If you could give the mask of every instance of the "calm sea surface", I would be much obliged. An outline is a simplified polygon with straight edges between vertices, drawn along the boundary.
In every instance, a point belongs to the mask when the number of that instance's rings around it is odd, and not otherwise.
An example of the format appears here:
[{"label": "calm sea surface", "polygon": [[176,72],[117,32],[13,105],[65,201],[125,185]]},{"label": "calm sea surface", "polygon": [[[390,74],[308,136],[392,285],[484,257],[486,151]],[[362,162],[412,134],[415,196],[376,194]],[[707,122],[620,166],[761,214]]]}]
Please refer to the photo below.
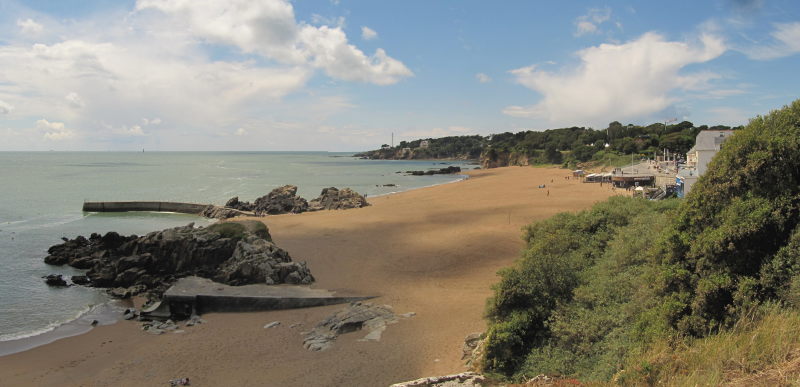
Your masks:
[{"label": "calm sea surface", "polygon": [[[333,186],[341,188],[347,187],[372,196],[454,181],[460,177],[452,175],[406,176],[395,172],[445,167],[437,161],[377,161],[356,159],[345,154],[317,152],[56,152],[0,152],[0,342],[45,332],[109,300],[103,291],[84,287],[50,288],[43,283],[42,276],[55,273],[70,276],[81,272],[67,267],[46,266],[43,262],[48,247],[61,242],[60,238],[116,231],[122,234],[139,234],[194,222],[198,225],[210,224],[209,220],[189,215],[141,212],[133,213],[82,213],[82,201],[121,201],[126,200],[177,201],[222,204],[234,195],[249,202],[286,183],[298,186],[298,194],[309,200],[318,196],[322,188]],[[454,162],[446,164],[465,167],[464,163]],[[398,187],[383,187],[391,183]]]}]

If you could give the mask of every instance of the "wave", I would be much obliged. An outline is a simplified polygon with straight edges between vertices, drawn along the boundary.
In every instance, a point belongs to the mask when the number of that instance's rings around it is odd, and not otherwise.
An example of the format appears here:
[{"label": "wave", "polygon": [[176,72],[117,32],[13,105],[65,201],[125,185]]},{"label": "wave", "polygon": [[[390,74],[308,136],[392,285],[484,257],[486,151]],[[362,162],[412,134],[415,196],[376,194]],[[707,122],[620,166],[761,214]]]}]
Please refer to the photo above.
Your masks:
[{"label": "wave", "polygon": [[100,305],[88,305],[75,314],[70,317],[57,321],[51,322],[44,327],[32,330],[0,335],[0,342],[19,340],[36,336],[50,332],[63,325],[75,321],[88,314]]}]

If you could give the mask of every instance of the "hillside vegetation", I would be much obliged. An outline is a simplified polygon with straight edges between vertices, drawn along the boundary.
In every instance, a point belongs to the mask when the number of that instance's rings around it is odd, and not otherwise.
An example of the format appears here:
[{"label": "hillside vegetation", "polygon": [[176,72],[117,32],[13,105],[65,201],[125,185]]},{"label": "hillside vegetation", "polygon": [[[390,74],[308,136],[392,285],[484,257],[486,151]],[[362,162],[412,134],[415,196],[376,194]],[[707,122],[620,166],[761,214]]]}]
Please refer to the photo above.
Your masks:
[{"label": "hillside vegetation", "polygon": [[501,279],[487,305],[488,328],[484,364],[485,371],[518,381],[543,373],[576,377],[584,381],[610,381],[635,384],[673,383],[714,384],[734,378],[745,378],[757,371],[781,367],[799,356],[800,334],[797,327],[800,303],[800,107],[800,100],[789,106],[756,119],[728,140],[686,199],[655,202],[618,196],[582,212],[561,214],[525,228],[526,249],[515,266],[500,271]]},{"label": "hillside vegetation", "polygon": [[535,131],[508,132],[485,136],[455,136],[424,140],[428,142],[428,147],[421,147],[422,140],[404,141],[393,147],[385,144],[382,149],[361,153],[356,156],[374,159],[478,159],[485,168],[513,165],[554,164],[574,166],[578,163],[591,162],[600,165],[617,165],[630,159],[623,155],[640,155],[657,153],[666,148],[675,153],[684,154],[693,146],[698,131],[709,129],[732,129],[726,126],[696,126],[687,121],[671,125],[657,123],[646,126],[624,125],[614,121],[607,128],[597,130],[590,128],[576,127]]}]

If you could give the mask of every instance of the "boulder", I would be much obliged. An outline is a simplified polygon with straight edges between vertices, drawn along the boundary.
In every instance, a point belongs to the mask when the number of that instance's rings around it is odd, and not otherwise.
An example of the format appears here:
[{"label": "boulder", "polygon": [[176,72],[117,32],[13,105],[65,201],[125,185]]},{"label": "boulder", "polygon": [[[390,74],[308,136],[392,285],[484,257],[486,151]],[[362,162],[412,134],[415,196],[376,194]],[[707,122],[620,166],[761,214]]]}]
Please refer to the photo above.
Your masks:
[{"label": "boulder", "polygon": [[91,282],[90,281],[88,277],[84,275],[76,275],[78,276],[73,276],[72,275],[71,280],[74,284],[81,285],[87,285]]},{"label": "boulder", "polygon": [[63,287],[64,287],[68,286],[67,281],[63,279],[62,275],[53,274],[42,277],[45,279],[45,283],[50,286]]},{"label": "boulder", "polygon": [[257,216],[291,213],[298,213],[305,212],[308,208],[308,204],[306,200],[296,195],[297,187],[293,185],[287,185],[275,189],[266,195],[256,199],[253,205],[253,210]]},{"label": "boulder", "polygon": [[340,190],[334,187],[322,189],[320,196],[309,203],[308,208],[309,211],[327,210],[333,210],[365,207],[366,206],[370,206],[365,197],[348,188]]}]

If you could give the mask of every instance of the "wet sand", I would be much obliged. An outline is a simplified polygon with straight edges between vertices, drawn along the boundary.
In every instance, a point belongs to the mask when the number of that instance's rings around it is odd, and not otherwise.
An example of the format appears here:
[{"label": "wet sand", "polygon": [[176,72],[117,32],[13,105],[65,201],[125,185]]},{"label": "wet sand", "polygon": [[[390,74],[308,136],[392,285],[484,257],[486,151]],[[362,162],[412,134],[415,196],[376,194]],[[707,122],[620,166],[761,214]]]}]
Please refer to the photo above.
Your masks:
[{"label": "wet sand", "polygon": [[[498,269],[512,264],[522,247],[520,228],[532,221],[546,218],[558,212],[582,210],[614,194],[608,185],[586,184],[564,178],[569,170],[525,167],[511,167],[469,172],[469,180],[368,199],[374,205],[361,209],[274,216],[264,219],[276,243],[290,253],[295,261],[306,261],[316,280],[315,287],[355,294],[380,296],[372,302],[391,305],[397,313],[415,312],[416,316],[388,326],[379,342],[359,341],[367,332],[357,332],[341,335],[330,350],[313,353],[302,348],[302,334],[342,305],[270,312],[203,315],[208,323],[184,329],[184,333],[172,333],[156,336],[141,331],[138,323],[125,321],[19,353],[0,358],[0,380],[2,385],[82,385],[91,386],[164,385],[172,378],[189,377],[193,386],[385,386],[395,382],[464,371],[460,348],[466,335],[484,330],[483,311]],[[281,321],[277,328],[263,329],[265,323]]]}]

